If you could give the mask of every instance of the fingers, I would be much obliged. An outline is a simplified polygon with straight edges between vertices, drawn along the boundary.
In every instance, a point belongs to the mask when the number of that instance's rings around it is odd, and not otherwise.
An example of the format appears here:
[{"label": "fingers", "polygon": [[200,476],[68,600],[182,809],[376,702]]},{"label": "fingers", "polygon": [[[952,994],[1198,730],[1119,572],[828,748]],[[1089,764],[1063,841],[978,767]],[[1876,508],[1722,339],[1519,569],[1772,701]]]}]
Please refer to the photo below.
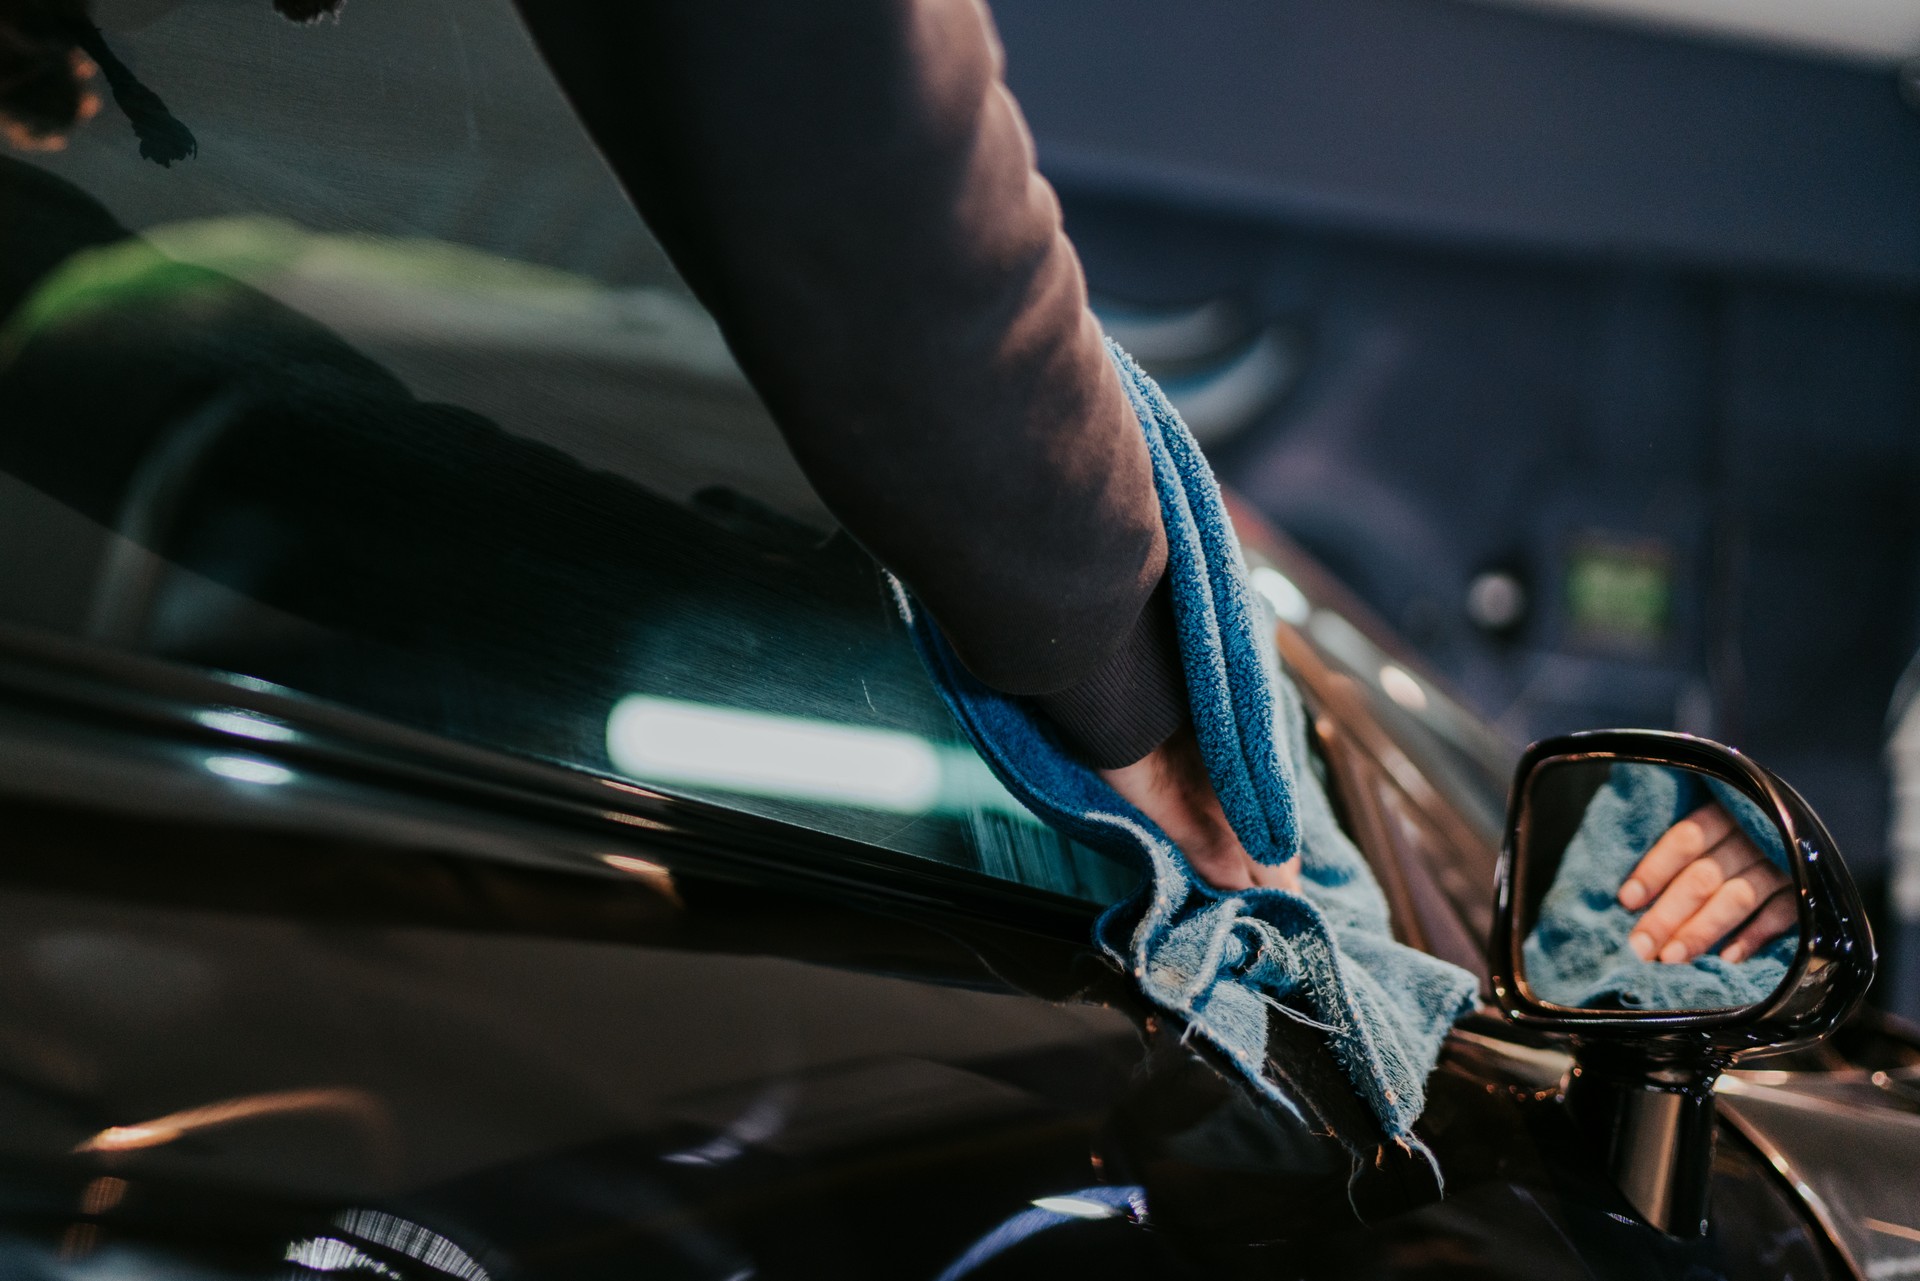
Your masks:
[{"label": "fingers", "polygon": [[1731,963],[1739,963],[1798,924],[1798,907],[1791,885],[1784,885],[1768,897],[1758,913],[1720,949],[1721,958]]},{"label": "fingers", "polygon": [[1279,868],[1255,863],[1234,832],[1209,781],[1191,728],[1176,734],[1144,759],[1129,766],[1099,772],[1112,788],[1152,820],[1178,846],[1197,875],[1216,889],[1234,891],[1266,886],[1299,889],[1297,859]]},{"label": "fingers", "polygon": [[1701,858],[1734,831],[1734,820],[1718,804],[1708,803],[1680,820],[1658,839],[1623,883],[1618,893],[1618,902],[1630,911],[1639,910],[1664,892],[1676,876]]},{"label": "fingers", "polygon": [[[1700,953],[1751,914],[1785,879],[1727,819],[1724,838],[1666,879],[1662,890],[1629,937],[1629,945],[1641,959],[1678,963]],[[1690,823],[1702,817],[1697,812],[1681,823]],[[1654,857],[1651,850],[1642,867]]]},{"label": "fingers", "polygon": [[1738,931],[1721,950],[1721,957],[1737,964],[1797,924],[1798,912],[1789,877],[1763,857],[1723,808],[1710,802],[1679,821],[1656,841],[1618,890],[1617,900],[1630,911],[1652,904],[1629,937],[1629,946],[1642,960],[1678,964],[1702,955],[1738,926]]},{"label": "fingers", "polygon": [[1234,891],[1253,888],[1256,865],[1237,845],[1201,848],[1190,842],[1180,846],[1196,875],[1216,889]]},{"label": "fingers", "polygon": [[1659,953],[1662,962],[1673,964],[1687,962],[1704,953],[1788,885],[1785,875],[1764,860],[1730,878],[1688,919],[1678,927]]},{"label": "fingers", "polygon": [[1248,861],[1251,866],[1253,883],[1261,887],[1289,890],[1297,893],[1301,891],[1300,860],[1298,856],[1282,864],[1276,865],[1254,862],[1249,856]]}]

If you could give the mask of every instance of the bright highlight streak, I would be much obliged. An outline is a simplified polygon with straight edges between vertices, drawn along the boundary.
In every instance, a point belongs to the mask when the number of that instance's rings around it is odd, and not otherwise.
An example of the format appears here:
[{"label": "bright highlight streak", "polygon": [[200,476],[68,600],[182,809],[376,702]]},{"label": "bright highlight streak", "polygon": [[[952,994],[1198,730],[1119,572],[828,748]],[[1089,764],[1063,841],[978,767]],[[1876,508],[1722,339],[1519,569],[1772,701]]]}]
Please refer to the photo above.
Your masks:
[{"label": "bright highlight streak", "polygon": [[349,1234],[416,1259],[437,1273],[464,1281],[492,1281],[485,1269],[454,1241],[409,1220],[380,1211],[368,1209],[350,1209],[335,1217],[334,1225]]},{"label": "bright highlight streak", "polygon": [[1920,1229],[1875,1218],[1862,1216],[1861,1220],[1862,1224],[1872,1230],[1911,1241],[1920,1242]]},{"label": "bright highlight streak", "polygon": [[601,854],[600,859],[610,867],[633,876],[678,907],[684,906],[679,895],[670,870],[661,864],[632,856],[617,854]]},{"label": "bright highlight streak", "polygon": [[77,1151],[125,1151],[163,1145],[180,1137],[181,1130],[171,1127],[145,1125],[139,1126],[110,1127],[97,1133]]},{"label": "bright highlight streak", "polygon": [[1126,1214],[1138,1222],[1145,1221],[1147,1208],[1143,1189],[1137,1186],[1122,1187],[1102,1186],[1057,1196],[1034,1199],[1030,1207],[1009,1217],[977,1240],[937,1277],[935,1281],[961,1281],[991,1260],[1036,1235],[1081,1220],[1114,1218]]},{"label": "bright highlight streak", "polygon": [[294,1243],[287,1248],[284,1260],[309,1270],[326,1272],[347,1271],[389,1277],[404,1281],[400,1272],[380,1262],[353,1245],[335,1238],[322,1236]]},{"label": "bright highlight streak", "polygon": [[604,854],[600,856],[603,862],[614,868],[648,880],[665,879],[671,881],[670,870],[658,863],[630,856],[614,854]]},{"label": "bright highlight streak", "polygon": [[223,732],[266,741],[289,741],[295,737],[294,731],[282,723],[250,713],[231,710],[208,710],[196,713],[195,718],[201,725]]},{"label": "bright highlight streak", "polygon": [[1260,566],[1250,570],[1250,583],[1271,605],[1280,620],[1295,626],[1304,624],[1312,612],[1310,603],[1302,591],[1285,575],[1270,567]]},{"label": "bright highlight streak", "polygon": [[1425,689],[1414,676],[1396,665],[1388,664],[1380,669],[1379,682],[1382,689],[1394,702],[1414,713],[1426,710],[1429,702]]},{"label": "bright highlight streak", "polygon": [[230,756],[211,756],[206,759],[205,766],[212,773],[242,782],[264,785],[277,785],[287,783],[294,778],[293,772],[283,767],[253,758]]},{"label": "bright highlight streak", "polygon": [[340,1113],[383,1127],[388,1124],[383,1106],[364,1091],[340,1088],[318,1088],[242,1096],[169,1114],[132,1125],[108,1127],[73,1149],[76,1153],[126,1151],[166,1145],[185,1136],[211,1128],[268,1117],[316,1113]]},{"label": "bright highlight streak", "polygon": [[899,813],[922,813],[932,808],[940,795],[941,769],[937,752],[931,743],[909,734],[635,695],[617,702],[607,722],[607,750],[615,767],[634,777],[657,782],[705,786],[745,793],[849,804]]},{"label": "bright highlight streak", "polygon": [[1116,1207],[1085,1199],[1069,1196],[1035,1198],[1031,1204],[1037,1208],[1075,1218],[1093,1220],[1117,1217],[1122,1212]]}]

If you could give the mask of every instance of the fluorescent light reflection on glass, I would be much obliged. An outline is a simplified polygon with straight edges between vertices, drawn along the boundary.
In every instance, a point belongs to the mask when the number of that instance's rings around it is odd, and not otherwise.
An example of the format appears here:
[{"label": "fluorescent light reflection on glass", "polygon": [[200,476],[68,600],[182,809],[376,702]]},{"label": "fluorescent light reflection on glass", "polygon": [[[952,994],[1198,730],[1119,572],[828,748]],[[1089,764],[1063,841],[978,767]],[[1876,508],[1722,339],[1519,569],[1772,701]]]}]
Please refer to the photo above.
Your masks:
[{"label": "fluorescent light reflection on glass", "polygon": [[205,758],[205,768],[214,774],[241,782],[262,785],[280,785],[293,780],[293,772],[281,766],[253,758],[221,755]]},{"label": "fluorescent light reflection on glass", "polygon": [[295,737],[294,731],[288,726],[272,719],[248,712],[231,709],[214,709],[195,713],[195,719],[204,726],[223,732],[265,741],[288,741]]},{"label": "fluorescent light reflection on glass", "polygon": [[1030,817],[968,749],[938,745],[911,733],[638,695],[619,700],[609,716],[606,734],[609,757],[620,772],[652,782],[843,805],[900,814],[996,809],[1021,818]]},{"label": "fluorescent light reflection on glass", "polygon": [[908,734],[633,695],[618,702],[608,722],[608,751],[616,767],[634,776],[672,783],[702,784],[731,790],[855,804],[867,808],[915,814],[930,809],[939,792],[939,762],[931,743]]}]

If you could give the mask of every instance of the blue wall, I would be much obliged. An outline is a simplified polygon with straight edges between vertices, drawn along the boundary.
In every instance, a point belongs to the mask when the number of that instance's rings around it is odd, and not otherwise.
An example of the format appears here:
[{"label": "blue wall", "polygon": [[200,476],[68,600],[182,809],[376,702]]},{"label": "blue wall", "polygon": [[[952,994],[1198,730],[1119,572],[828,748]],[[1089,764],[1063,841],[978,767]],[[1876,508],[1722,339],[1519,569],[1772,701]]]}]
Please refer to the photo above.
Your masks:
[{"label": "blue wall", "polygon": [[1890,71],[1453,0],[1004,0],[994,10],[1009,52],[1009,79],[1034,128],[1048,171],[1066,185],[1419,235],[1594,253],[1634,253],[1711,265],[1859,276],[1905,285],[1920,283],[1920,118],[1902,102]]}]

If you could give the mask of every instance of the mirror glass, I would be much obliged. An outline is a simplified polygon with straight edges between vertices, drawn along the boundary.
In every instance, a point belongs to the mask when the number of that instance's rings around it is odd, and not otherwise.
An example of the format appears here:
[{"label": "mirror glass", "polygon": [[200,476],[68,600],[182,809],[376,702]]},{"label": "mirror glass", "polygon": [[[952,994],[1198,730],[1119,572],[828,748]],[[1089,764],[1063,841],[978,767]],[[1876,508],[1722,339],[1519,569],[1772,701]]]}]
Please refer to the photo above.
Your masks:
[{"label": "mirror glass", "polygon": [[1530,774],[1516,840],[1515,882],[1521,934],[1520,979],[1535,1000],[1572,1008],[1706,1011],[1746,1007],[1765,1001],[1779,989],[1794,958],[1801,922],[1796,876],[1784,835],[1759,806],[1726,780],[1672,765],[1585,757],[1547,762]]}]

